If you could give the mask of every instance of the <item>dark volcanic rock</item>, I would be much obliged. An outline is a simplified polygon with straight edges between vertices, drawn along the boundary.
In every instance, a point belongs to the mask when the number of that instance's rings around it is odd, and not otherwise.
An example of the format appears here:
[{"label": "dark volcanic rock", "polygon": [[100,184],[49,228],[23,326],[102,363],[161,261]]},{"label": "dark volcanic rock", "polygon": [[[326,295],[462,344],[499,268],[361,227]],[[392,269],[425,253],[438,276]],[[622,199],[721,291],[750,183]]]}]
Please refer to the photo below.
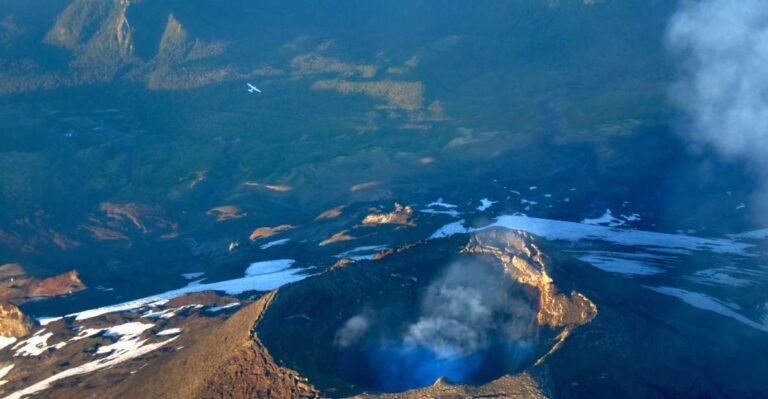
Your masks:
[{"label": "dark volcanic rock", "polygon": [[[545,370],[541,366],[549,355],[561,347],[573,329],[590,322],[597,315],[597,307],[578,291],[563,295],[552,277],[555,266],[531,234],[501,229],[420,242],[382,253],[372,261],[351,263],[300,283],[282,288],[256,329],[266,346],[279,363],[296,370],[309,379],[322,393],[333,397],[389,392],[385,397],[464,397],[474,395],[490,395],[502,397],[541,397],[549,395]],[[465,384],[434,383],[442,372],[465,377]],[[482,359],[456,374],[454,369],[466,358]],[[447,355],[438,347],[429,347],[430,342],[442,342],[452,346]],[[424,373],[425,368],[433,368],[422,377],[409,377]],[[418,342],[426,334],[425,347]],[[397,382],[382,381],[388,375]],[[390,375],[390,368],[402,369]]]}]

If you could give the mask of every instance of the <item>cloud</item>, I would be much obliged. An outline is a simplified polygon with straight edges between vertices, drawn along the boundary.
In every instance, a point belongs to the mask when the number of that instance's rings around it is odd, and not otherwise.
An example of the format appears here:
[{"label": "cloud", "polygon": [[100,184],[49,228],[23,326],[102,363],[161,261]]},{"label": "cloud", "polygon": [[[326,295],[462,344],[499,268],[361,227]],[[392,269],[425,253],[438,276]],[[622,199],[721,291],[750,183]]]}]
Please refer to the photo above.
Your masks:
[{"label": "cloud", "polygon": [[697,142],[713,146],[727,158],[745,160],[757,168],[768,168],[768,0],[705,0],[697,2],[685,0],[670,21],[667,34],[667,44],[672,53],[680,62],[682,76],[672,90],[672,98],[676,105],[684,111],[689,123],[686,128],[687,134]]}]

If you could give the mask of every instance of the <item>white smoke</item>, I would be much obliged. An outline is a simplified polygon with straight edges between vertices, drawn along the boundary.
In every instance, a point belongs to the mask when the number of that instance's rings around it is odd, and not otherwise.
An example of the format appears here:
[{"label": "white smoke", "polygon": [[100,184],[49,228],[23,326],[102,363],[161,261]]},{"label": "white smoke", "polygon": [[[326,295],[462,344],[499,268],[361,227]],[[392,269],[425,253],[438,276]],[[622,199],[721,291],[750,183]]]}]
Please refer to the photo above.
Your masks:
[{"label": "white smoke", "polygon": [[719,152],[729,158],[746,160],[759,170],[768,168],[768,0],[703,0],[699,1],[684,1],[670,22],[667,35],[668,47],[681,62],[683,75],[673,90],[673,101],[686,113],[690,124],[687,128],[688,134],[698,142],[714,146]]},{"label": "white smoke", "polygon": [[361,314],[354,316],[347,320],[343,327],[337,331],[334,341],[334,344],[340,347],[347,347],[356,344],[366,333],[369,327],[370,323],[367,317]]},{"label": "white smoke", "polygon": [[487,349],[494,339],[501,337],[508,341],[528,340],[535,315],[531,305],[516,296],[511,290],[512,282],[501,270],[494,270],[486,265],[467,263],[455,263],[447,268],[443,276],[432,283],[427,290],[421,304],[421,314],[418,320],[408,327],[404,340],[405,346],[417,346],[425,348],[434,353],[439,360],[466,356],[480,350]]},{"label": "white smoke", "polygon": [[[441,375],[455,382],[484,383],[490,374],[515,371],[532,360],[539,337],[536,319],[536,300],[497,264],[463,260],[448,264],[425,286],[418,288],[419,297],[393,298],[396,308],[367,308],[345,321],[335,334],[334,345],[338,349],[340,369],[347,370],[364,385],[369,384],[383,391],[402,391],[431,384]],[[410,308],[417,299],[417,309]]]},{"label": "white smoke", "polygon": [[483,301],[482,293],[476,288],[468,287],[453,287],[439,286],[430,288],[424,303],[427,314],[421,317],[415,324],[411,325],[405,338],[405,343],[409,345],[420,345],[430,349],[440,358],[450,358],[470,354],[487,345],[488,337],[493,321],[493,312]]}]

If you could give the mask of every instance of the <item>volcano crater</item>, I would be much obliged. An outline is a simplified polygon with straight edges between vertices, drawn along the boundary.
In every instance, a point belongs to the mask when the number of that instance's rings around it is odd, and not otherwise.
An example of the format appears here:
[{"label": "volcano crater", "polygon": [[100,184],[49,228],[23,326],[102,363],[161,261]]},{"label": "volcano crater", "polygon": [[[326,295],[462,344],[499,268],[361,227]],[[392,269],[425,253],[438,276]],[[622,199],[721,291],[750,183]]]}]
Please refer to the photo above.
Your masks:
[{"label": "volcano crater", "polygon": [[555,349],[575,326],[588,322],[597,312],[589,299],[573,292],[570,297],[558,293],[552,281],[550,259],[538,249],[534,237],[522,232],[490,230],[478,233],[422,242],[374,261],[355,262],[281,289],[256,328],[256,333],[278,363],[305,376],[327,396],[345,396],[368,392],[400,392],[431,385],[438,380],[481,386],[505,375],[513,375],[529,369]]}]

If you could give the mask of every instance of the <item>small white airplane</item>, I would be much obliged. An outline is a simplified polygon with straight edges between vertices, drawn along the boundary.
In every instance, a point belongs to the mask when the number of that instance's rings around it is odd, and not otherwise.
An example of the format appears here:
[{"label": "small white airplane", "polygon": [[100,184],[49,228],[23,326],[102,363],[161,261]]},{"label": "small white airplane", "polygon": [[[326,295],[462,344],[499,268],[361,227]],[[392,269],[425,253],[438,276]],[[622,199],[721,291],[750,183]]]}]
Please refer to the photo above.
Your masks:
[{"label": "small white airplane", "polygon": [[256,92],[261,93],[262,91],[250,83],[247,83],[248,88],[248,92],[251,93],[252,93]]}]

